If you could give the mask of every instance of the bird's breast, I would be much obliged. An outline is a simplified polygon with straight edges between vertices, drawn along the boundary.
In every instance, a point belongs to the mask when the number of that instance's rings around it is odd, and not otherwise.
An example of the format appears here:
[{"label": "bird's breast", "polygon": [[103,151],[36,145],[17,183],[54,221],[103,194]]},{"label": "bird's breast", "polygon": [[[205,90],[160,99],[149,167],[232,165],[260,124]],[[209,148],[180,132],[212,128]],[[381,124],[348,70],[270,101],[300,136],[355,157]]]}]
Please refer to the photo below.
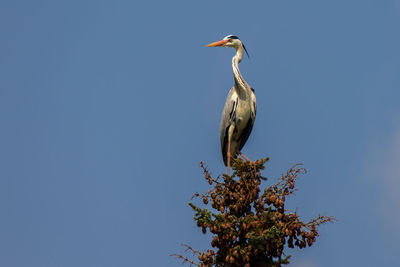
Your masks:
[{"label": "bird's breast", "polygon": [[240,101],[238,107],[237,105],[236,116],[236,131],[238,132],[242,132],[243,130],[247,125],[247,124],[251,117],[251,108],[246,104],[248,103],[240,103]]}]

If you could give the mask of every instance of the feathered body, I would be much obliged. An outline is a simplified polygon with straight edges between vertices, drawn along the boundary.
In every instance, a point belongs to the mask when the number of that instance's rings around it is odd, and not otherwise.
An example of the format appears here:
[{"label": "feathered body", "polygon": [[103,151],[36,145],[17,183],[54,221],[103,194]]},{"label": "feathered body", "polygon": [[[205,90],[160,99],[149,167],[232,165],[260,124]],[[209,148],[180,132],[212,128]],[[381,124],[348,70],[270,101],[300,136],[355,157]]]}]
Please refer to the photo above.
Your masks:
[{"label": "feathered body", "polygon": [[231,157],[235,159],[245,144],[252,130],[256,115],[256,98],[253,90],[250,87],[250,92],[246,91],[245,95],[241,97],[239,96],[238,89],[235,84],[229,92],[223,109],[220,127],[220,134],[221,150],[225,166],[227,166],[227,157],[229,137],[230,137],[231,147]]}]

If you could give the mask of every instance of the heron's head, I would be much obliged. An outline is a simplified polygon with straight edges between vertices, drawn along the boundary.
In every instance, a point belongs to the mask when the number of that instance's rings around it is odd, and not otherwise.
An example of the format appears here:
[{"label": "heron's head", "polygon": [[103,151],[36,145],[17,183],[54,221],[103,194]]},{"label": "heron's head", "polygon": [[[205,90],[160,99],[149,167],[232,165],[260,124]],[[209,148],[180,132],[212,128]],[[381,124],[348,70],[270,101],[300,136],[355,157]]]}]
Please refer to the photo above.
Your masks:
[{"label": "heron's head", "polygon": [[249,57],[248,53],[244,45],[240,39],[237,36],[233,35],[228,35],[221,40],[213,43],[208,44],[207,47],[232,47],[236,49],[237,50],[242,47],[243,47],[248,57]]}]

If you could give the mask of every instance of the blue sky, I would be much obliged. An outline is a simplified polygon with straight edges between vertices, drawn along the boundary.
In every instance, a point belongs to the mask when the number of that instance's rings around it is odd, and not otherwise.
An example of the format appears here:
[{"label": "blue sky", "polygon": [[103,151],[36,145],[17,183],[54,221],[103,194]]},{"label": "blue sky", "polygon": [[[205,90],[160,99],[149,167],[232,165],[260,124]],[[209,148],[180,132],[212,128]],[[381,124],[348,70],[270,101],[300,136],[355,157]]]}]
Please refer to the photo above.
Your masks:
[{"label": "blue sky", "polygon": [[219,143],[219,120],[226,95],[233,83],[231,64],[234,49],[204,47],[208,43],[219,40],[229,34],[238,35],[246,45],[251,57],[242,61],[239,68],[247,81],[256,91],[258,106],[256,124],[243,152],[252,159],[269,156],[271,160],[264,174],[273,181],[295,163],[302,162],[309,172],[298,181],[299,192],[288,204],[307,220],[321,213],[335,216],[339,222],[319,228],[321,236],[312,248],[286,251],[292,255],[293,267],[337,266],[400,266],[398,255],[400,232],[400,181],[397,169],[400,159],[400,0],[347,0],[329,1],[306,0],[297,1],[141,1],[1,1],[0,6],[0,204],[0,265],[10,267],[83,266],[180,266],[169,254],[183,251],[180,243],[188,243],[199,249],[207,249],[211,236],[202,235],[192,219],[193,213],[187,204],[193,193],[208,190],[197,163],[204,160],[214,175],[224,172]]}]

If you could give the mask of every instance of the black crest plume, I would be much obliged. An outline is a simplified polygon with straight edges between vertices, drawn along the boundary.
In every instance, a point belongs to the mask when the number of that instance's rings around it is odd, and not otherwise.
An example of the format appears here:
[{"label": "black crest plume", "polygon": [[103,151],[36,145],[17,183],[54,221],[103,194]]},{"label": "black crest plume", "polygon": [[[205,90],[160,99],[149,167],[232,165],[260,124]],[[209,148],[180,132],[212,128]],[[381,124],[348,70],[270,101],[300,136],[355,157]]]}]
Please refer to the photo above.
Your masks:
[{"label": "black crest plume", "polygon": [[244,44],[243,45],[243,41],[242,44],[245,51],[248,58],[250,59],[250,57]]}]

